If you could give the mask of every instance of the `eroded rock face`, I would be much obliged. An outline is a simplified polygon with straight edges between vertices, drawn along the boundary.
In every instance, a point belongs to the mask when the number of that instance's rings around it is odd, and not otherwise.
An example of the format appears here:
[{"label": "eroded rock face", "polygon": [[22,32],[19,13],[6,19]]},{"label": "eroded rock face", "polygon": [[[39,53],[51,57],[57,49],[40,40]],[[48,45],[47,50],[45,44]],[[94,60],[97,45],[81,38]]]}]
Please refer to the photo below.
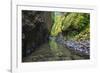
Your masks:
[{"label": "eroded rock face", "polygon": [[[47,12],[35,11],[22,11],[22,53],[23,57],[29,55],[27,54],[31,54],[31,52],[33,52],[37,47],[41,47],[40,46],[48,41],[48,33],[49,35],[48,24],[50,26],[51,25],[51,21],[49,21],[50,19],[50,15],[49,17],[50,13],[49,12],[45,13]],[[48,18],[47,20],[47,16],[49,16]]]}]

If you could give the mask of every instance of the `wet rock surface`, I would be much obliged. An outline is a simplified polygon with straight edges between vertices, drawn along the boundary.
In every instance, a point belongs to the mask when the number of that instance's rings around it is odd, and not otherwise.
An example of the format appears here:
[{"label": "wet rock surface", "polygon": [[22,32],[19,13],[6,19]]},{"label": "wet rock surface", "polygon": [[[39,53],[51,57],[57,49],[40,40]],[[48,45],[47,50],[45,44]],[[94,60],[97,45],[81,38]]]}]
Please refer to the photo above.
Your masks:
[{"label": "wet rock surface", "polygon": [[[73,50],[73,51],[82,55],[90,55],[90,44],[89,40],[82,41],[78,41],[68,40],[64,40],[62,36],[56,38],[57,43],[62,44],[64,46],[65,46],[71,50]],[[50,38],[54,38],[56,37],[52,37]]]},{"label": "wet rock surface", "polygon": [[[84,29],[81,30],[81,32],[78,32],[78,30],[79,26],[80,28],[80,23],[76,22],[79,24],[74,27],[74,23],[72,27],[69,27],[70,26],[71,26],[72,22],[71,20],[71,24],[70,21],[72,18],[74,22],[73,14],[77,15],[77,13],[75,14],[76,13],[69,14],[68,20],[65,20],[64,25],[65,25],[63,31],[62,31],[61,27],[59,31],[59,25],[62,25],[62,23],[60,24],[58,24],[62,21],[58,20],[57,24],[56,22],[57,26],[53,29],[56,31],[52,31],[51,29],[53,25],[55,20],[54,19],[54,15],[52,19],[52,12],[38,11],[32,11],[22,10],[22,62],[32,62],[49,61],[53,61],[70,60],[85,60],[90,58],[90,43],[89,36],[87,32],[89,32],[89,28],[88,30]],[[77,39],[79,39],[84,38],[80,41],[76,41],[75,39],[73,40],[69,40],[69,37],[73,38],[75,34],[76,36],[78,33]],[[51,31],[56,33],[57,31],[57,33],[53,38],[53,35],[51,35]],[[70,24],[68,27],[68,30],[67,28],[67,24]],[[64,39],[64,37],[67,37],[67,40]],[[56,20],[59,19],[58,17]],[[85,32],[83,31],[82,30],[85,30]],[[81,14],[78,15],[81,16]],[[83,23],[86,24],[86,22]],[[88,28],[90,27],[85,27]],[[62,19],[61,17],[60,19]],[[82,18],[81,20],[83,20]],[[59,32],[60,31],[62,32]],[[59,34],[60,33],[62,34]],[[70,34],[71,33],[73,34]],[[83,40],[85,41],[82,41]]]},{"label": "wet rock surface", "polygon": [[[59,39],[54,37],[50,37],[50,41],[51,39],[55,40],[56,39],[55,43],[56,41],[58,44],[58,49],[62,52],[64,53],[61,53],[61,57],[60,55],[57,57],[54,56],[50,48],[49,43],[46,43],[42,45],[34,52],[30,55],[26,57],[23,58],[23,62],[38,62],[42,61],[40,62],[45,61],[54,61],[69,60],[80,60],[89,59],[89,51],[90,51],[89,48],[90,50],[89,45],[89,41],[82,42],[70,41],[64,41],[62,38],[62,42],[60,38]],[[84,48],[85,46],[85,50]],[[88,52],[86,52],[87,50]]]}]

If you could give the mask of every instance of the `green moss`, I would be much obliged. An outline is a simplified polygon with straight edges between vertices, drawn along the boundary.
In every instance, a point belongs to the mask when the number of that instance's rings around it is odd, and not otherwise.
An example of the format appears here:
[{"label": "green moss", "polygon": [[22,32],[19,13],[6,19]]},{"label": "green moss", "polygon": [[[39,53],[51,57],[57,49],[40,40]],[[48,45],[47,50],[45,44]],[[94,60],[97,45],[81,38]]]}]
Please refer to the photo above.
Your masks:
[{"label": "green moss", "polygon": [[67,15],[63,21],[62,28],[63,31],[67,30],[73,23],[73,22],[75,19],[77,15],[77,13],[71,13]]},{"label": "green moss", "polygon": [[[53,19],[54,23],[53,23],[50,35],[55,37],[58,36],[59,33],[63,33],[64,40],[69,40],[80,41],[89,40],[90,38],[90,14],[88,13],[77,13],[73,12],[69,13],[64,13],[56,12],[54,15]],[[59,47],[57,43],[56,44],[55,40],[50,40],[49,45],[50,43],[50,47],[53,53],[57,56],[61,56],[64,52],[65,51],[61,50],[61,47],[59,50]]]},{"label": "green moss", "polygon": [[74,40],[75,40],[79,41],[90,40],[90,30],[89,26],[87,27],[77,35],[75,36]]},{"label": "green moss", "polygon": [[89,31],[90,25],[90,18],[88,13],[71,13],[67,15],[63,22],[62,30],[64,31],[64,37],[66,37],[66,39],[70,39],[77,40],[75,39],[80,40],[84,40],[89,39],[90,35],[89,36],[90,32],[89,33],[90,29]]},{"label": "green moss", "polygon": [[57,36],[58,34],[58,33],[62,32],[61,28],[62,26],[62,22],[64,18],[64,16],[62,16],[59,12],[55,12],[57,13],[55,14],[53,20],[54,18],[54,22],[51,30],[51,36]]}]

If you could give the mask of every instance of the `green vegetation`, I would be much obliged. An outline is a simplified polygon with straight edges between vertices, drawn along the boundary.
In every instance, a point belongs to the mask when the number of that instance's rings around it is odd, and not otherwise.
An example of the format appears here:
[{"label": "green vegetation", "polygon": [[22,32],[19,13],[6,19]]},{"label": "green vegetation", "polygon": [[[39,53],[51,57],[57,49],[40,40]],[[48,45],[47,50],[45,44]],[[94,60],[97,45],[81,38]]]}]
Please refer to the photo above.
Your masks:
[{"label": "green vegetation", "polygon": [[[90,42],[90,15],[89,13],[73,12],[58,12],[40,11],[31,11],[23,10],[22,13],[22,47],[22,62],[31,62],[48,61],[66,60],[74,60],[89,59],[90,55],[85,53],[85,55],[81,52],[74,49],[80,49],[78,50],[84,51],[84,48],[85,48],[87,52],[90,51],[90,46],[89,48]],[[86,45],[85,46],[87,47],[84,47],[84,43],[84,41]],[[76,45],[76,41],[78,44],[79,45]],[[82,45],[79,44],[80,42]],[[70,48],[69,46],[72,45]],[[61,42],[63,43],[58,43]],[[65,44],[70,44],[68,45]],[[81,50],[80,48],[81,46]]]},{"label": "green vegetation", "polygon": [[53,20],[54,18],[53,22],[54,21],[51,31],[51,36],[57,36],[58,34],[58,33],[62,32],[62,28],[61,30],[62,26],[62,23],[64,19],[64,17],[61,13],[55,12],[54,15],[55,13]]},{"label": "green vegetation", "polygon": [[[51,32],[51,36],[56,37],[60,34],[58,33],[62,33],[65,40],[68,40],[81,41],[89,40],[90,38],[90,17],[89,13],[78,13],[72,12],[68,13],[70,12],[66,13],[60,12],[56,12],[53,14],[54,16],[53,20],[54,22],[52,26]],[[58,47],[57,42],[56,42],[52,40],[50,40],[50,43],[49,41],[51,48],[51,50],[54,52],[55,56],[57,51],[57,54],[61,53],[60,49],[62,48],[58,49]]]}]

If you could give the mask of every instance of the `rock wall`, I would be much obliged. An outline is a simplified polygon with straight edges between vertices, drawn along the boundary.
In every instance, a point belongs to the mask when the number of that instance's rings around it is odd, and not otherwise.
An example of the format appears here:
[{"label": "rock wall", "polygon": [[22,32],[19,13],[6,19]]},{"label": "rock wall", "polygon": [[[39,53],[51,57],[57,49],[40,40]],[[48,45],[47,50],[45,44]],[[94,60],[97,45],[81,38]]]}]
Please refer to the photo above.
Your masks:
[{"label": "rock wall", "polygon": [[48,41],[48,37],[49,33],[50,30],[49,30],[52,23],[51,19],[50,12],[35,11],[29,11],[23,10],[22,13],[22,55],[25,56],[28,54],[31,54],[31,52],[35,51],[36,48],[42,45],[42,44],[47,42]]}]

